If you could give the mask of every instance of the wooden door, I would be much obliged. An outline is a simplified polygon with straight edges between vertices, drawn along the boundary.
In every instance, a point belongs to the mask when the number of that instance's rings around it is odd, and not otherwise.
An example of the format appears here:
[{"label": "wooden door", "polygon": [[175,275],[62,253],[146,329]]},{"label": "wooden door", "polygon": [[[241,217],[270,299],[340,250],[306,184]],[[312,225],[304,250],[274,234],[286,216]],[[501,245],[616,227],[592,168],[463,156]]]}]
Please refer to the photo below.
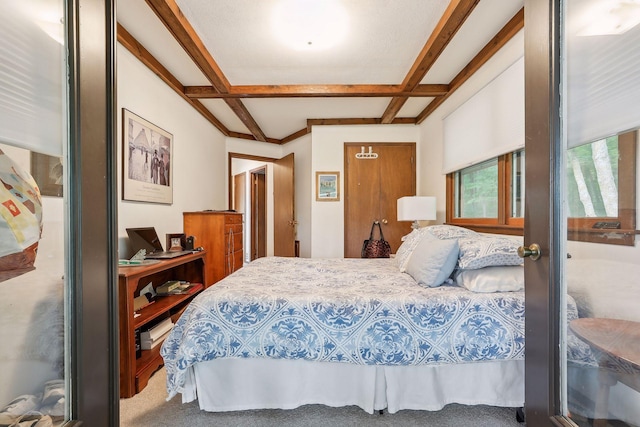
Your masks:
[{"label": "wooden door", "polygon": [[[345,257],[360,257],[363,240],[368,238],[373,221],[380,221],[385,239],[389,241],[393,252],[397,250],[401,242],[400,238],[411,231],[411,222],[397,222],[397,199],[404,196],[416,195],[415,143],[346,143],[345,148],[345,180],[344,184],[345,216],[344,251]],[[378,154],[377,158],[357,159],[356,154],[361,152],[361,147],[365,147],[366,152],[372,147],[373,152]]]},{"label": "wooden door", "polygon": [[274,255],[291,257],[295,256],[296,223],[294,205],[294,154],[292,153],[282,158],[273,162],[274,172]]},{"label": "wooden door", "polygon": [[257,170],[251,171],[251,211],[250,220],[251,224],[250,229],[250,258],[252,261],[258,258],[266,256],[266,177],[265,173],[266,169],[264,167]]},{"label": "wooden door", "polygon": [[245,213],[245,205],[246,183],[246,173],[244,172],[234,176],[234,185],[233,198],[232,209],[236,211],[241,213]]}]

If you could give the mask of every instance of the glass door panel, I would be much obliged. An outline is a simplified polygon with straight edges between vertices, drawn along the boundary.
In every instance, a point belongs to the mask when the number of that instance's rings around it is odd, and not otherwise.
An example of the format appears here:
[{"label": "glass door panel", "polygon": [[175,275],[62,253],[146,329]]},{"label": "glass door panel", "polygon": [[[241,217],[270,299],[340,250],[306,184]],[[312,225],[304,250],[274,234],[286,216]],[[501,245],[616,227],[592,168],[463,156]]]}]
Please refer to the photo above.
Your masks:
[{"label": "glass door panel", "polygon": [[59,425],[69,418],[68,403],[66,397],[65,306],[66,280],[66,196],[65,192],[67,139],[65,34],[64,21],[65,4],[63,0],[0,1],[0,343],[0,425],[25,425],[40,420],[39,425]]},{"label": "glass door panel", "polygon": [[637,212],[636,205],[637,183],[636,165],[640,110],[637,106],[640,92],[640,2],[597,0],[566,0],[564,4],[563,83],[563,110],[565,182],[564,210],[567,229],[565,272],[562,294],[566,296],[566,307],[561,325],[566,358],[563,362],[563,409],[566,416],[580,426],[602,425],[631,426],[640,424],[640,277],[640,249],[636,245]]}]

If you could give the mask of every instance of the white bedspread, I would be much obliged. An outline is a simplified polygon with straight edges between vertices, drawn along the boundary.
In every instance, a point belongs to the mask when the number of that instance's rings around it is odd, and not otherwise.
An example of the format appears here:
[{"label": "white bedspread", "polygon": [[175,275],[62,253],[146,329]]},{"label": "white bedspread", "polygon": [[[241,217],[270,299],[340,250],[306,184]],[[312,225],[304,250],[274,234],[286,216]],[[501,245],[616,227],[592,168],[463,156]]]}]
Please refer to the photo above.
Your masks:
[{"label": "white bedspread", "polygon": [[399,272],[394,259],[311,259],[270,257],[257,260],[212,286],[196,298],[185,311],[161,349],[167,372],[167,386],[170,397],[183,390],[188,370],[197,363],[224,358],[298,359],[312,361],[381,366],[431,366],[505,360],[522,360],[524,356],[524,292],[474,293],[456,286],[425,288],[417,285],[409,275]]}]

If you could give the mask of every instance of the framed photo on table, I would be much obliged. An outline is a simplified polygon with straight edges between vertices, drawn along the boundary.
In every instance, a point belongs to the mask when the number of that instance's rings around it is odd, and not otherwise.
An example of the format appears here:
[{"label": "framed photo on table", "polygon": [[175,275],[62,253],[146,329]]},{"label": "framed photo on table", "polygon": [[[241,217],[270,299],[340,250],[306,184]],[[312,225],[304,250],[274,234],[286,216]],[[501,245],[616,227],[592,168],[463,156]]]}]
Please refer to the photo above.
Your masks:
[{"label": "framed photo on table", "polygon": [[123,181],[122,196],[123,200],[138,201],[165,204],[173,204],[172,159],[173,135],[159,127],[128,110],[123,109],[122,132],[123,139],[122,144],[123,162]]},{"label": "framed photo on table", "polygon": [[333,172],[316,172],[316,201],[340,201],[340,181],[339,183],[340,172],[337,171]]},{"label": "framed photo on table", "polygon": [[172,233],[166,235],[166,245],[167,251],[180,251],[185,250],[186,246],[186,237],[184,233]]}]

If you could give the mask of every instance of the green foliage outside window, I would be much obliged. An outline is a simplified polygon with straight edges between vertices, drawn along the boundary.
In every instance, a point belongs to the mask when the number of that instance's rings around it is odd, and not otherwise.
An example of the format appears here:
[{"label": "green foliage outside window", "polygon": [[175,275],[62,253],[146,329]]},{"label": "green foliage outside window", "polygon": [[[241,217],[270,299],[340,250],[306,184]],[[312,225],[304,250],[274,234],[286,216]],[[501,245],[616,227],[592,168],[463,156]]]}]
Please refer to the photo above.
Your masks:
[{"label": "green foliage outside window", "polygon": [[[599,145],[600,141],[579,146],[568,150],[567,167],[567,202],[568,216],[577,218],[598,217],[617,217],[618,213],[617,193],[618,195],[618,136],[606,138],[606,150],[604,145]],[[597,162],[598,155],[602,162]]]},{"label": "green foliage outside window", "polygon": [[498,214],[498,163],[497,158],[462,170],[455,173],[456,183],[456,217],[461,218],[497,218]]}]

